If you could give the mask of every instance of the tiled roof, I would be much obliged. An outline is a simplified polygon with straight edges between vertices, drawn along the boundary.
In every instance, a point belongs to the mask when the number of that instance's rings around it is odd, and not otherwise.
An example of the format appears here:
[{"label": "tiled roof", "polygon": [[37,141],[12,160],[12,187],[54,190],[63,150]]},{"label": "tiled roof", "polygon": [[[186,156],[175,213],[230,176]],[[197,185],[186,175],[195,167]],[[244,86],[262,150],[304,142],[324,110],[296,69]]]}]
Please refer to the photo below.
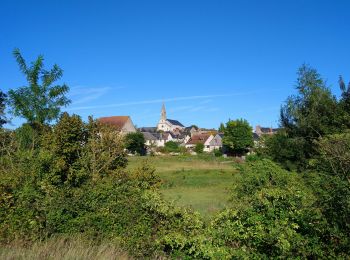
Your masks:
[{"label": "tiled roof", "polygon": [[192,144],[203,143],[203,145],[210,136],[210,134],[197,134],[199,135],[195,135],[191,137],[187,143],[188,144]]},{"label": "tiled roof", "polygon": [[123,127],[126,123],[130,117],[128,116],[112,116],[110,117],[103,117],[98,119],[98,121],[104,124],[108,124],[116,127],[120,129],[124,128]]}]

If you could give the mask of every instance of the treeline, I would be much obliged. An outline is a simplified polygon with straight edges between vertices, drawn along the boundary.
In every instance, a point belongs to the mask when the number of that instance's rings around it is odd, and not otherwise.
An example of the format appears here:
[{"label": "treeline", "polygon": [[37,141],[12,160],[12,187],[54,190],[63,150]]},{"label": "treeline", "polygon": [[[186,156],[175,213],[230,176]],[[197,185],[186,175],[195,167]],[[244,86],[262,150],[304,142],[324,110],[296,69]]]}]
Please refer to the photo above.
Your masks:
[{"label": "treeline", "polygon": [[[27,119],[27,123],[14,130],[0,130],[0,242],[4,244],[17,240],[29,242],[48,239],[56,235],[80,235],[98,242],[106,239],[123,247],[133,256],[141,258],[169,257],[174,258],[224,259],[233,258],[349,258],[350,246],[350,183],[349,179],[350,167],[349,99],[350,90],[341,79],[342,97],[338,99],[331,93],[316,70],[303,65],[298,74],[298,95],[288,98],[281,111],[281,131],[264,139],[253,155],[247,157],[247,161],[242,164],[235,164],[233,188],[230,192],[231,206],[220,212],[208,223],[203,221],[200,215],[188,209],[177,207],[163,199],[158,192],[160,181],[152,167],[145,163],[133,171],[126,170],[127,160],[124,149],[127,144],[122,136],[113,129],[90,118],[88,122],[83,122],[79,116],[60,112],[60,108],[69,101],[63,96],[67,88],[50,92],[50,85],[63,74],[56,68],[47,73],[39,59],[28,67],[19,53],[15,51],[15,56],[28,81],[28,86],[8,93],[13,112]],[[241,126],[242,132],[249,132],[244,120],[226,124],[226,132],[235,135],[234,127]],[[225,139],[238,152],[244,152],[251,143],[250,139],[235,146],[237,138]],[[29,113],[26,98],[21,103],[21,95],[31,95],[32,101]],[[51,97],[60,98],[62,102],[45,104]],[[52,125],[47,124],[56,117],[58,121]]]}]

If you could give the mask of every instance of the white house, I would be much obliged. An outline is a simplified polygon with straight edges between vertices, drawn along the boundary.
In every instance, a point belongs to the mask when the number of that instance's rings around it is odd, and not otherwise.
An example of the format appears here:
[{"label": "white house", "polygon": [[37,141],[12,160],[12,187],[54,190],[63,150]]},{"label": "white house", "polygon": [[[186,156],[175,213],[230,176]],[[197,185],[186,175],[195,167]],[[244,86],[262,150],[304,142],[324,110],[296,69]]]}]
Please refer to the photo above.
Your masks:
[{"label": "white house", "polygon": [[193,149],[198,143],[202,143],[204,146],[203,152],[211,152],[215,150],[216,149],[220,149],[222,146],[222,137],[218,134],[215,135],[215,136],[211,134],[198,134],[192,136],[185,145],[186,148]]}]

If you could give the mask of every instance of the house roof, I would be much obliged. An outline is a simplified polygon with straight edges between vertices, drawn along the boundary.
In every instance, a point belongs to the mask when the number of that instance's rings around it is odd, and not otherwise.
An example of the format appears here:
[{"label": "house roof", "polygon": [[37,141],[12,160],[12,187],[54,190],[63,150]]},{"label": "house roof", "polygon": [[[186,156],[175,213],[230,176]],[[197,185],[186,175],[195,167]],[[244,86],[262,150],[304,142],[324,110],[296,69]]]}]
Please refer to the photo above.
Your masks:
[{"label": "house roof", "polygon": [[142,132],[143,136],[144,136],[145,140],[149,140],[154,141],[158,139],[154,136],[154,135],[149,132]]},{"label": "house roof", "polygon": [[109,117],[102,117],[98,119],[99,122],[104,124],[108,124],[116,127],[120,129],[122,129],[126,123],[130,118],[129,116],[113,116]]},{"label": "house roof", "polygon": [[260,139],[260,136],[256,133],[254,131],[253,135],[253,139],[256,141]]},{"label": "house roof", "polygon": [[204,144],[211,135],[209,134],[197,134],[199,135],[195,135],[191,137],[187,143],[188,144],[195,144],[202,143]]},{"label": "house roof", "polygon": [[153,133],[157,132],[157,127],[142,127],[138,129],[140,130],[138,131],[145,132]]},{"label": "house roof", "polygon": [[179,126],[184,127],[184,125],[182,125],[179,121],[170,119],[167,119],[167,121],[174,125],[178,125]]}]

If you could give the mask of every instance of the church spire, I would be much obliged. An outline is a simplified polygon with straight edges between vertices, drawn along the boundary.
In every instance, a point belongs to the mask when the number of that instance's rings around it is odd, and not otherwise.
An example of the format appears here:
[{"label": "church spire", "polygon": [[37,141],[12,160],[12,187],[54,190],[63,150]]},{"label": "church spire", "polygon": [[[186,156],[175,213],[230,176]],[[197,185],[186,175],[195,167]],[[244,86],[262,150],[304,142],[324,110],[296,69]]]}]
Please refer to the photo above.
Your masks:
[{"label": "church spire", "polygon": [[165,122],[166,118],[166,111],[164,101],[163,103],[161,113],[161,120],[164,120]]}]

